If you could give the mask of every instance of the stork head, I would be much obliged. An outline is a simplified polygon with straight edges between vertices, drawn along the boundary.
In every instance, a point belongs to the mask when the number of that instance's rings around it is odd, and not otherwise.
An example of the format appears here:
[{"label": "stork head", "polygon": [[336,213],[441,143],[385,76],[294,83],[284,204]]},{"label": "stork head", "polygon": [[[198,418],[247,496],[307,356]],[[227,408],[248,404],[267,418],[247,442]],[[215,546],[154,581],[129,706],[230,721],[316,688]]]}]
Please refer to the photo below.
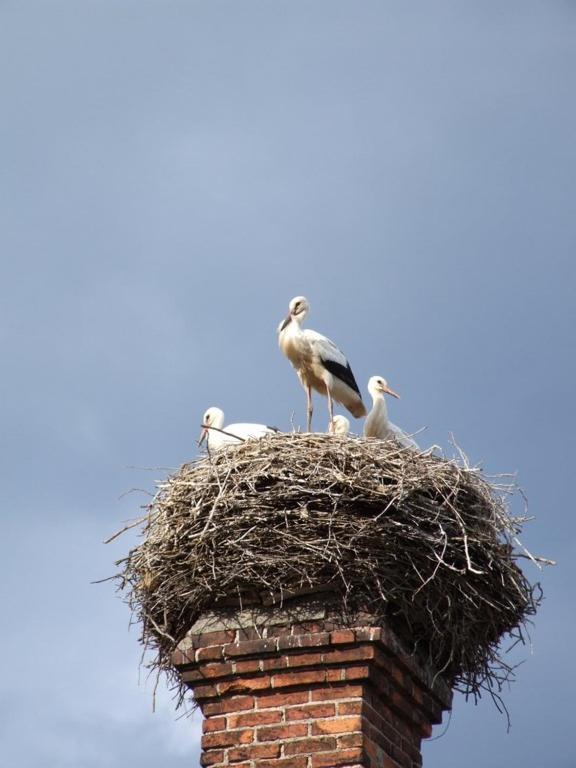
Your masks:
[{"label": "stork head", "polygon": [[198,445],[201,445],[203,441],[208,435],[209,428],[214,427],[218,429],[222,429],[224,424],[224,413],[219,407],[210,407],[205,411],[202,421],[202,430],[200,436]]},{"label": "stork head", "polygon": [[292,299],[289,304],[289,312],[286,318],[282,322],[277,330],[280,332],[286,328],[292,320],[296,320],[300,322],[304,319],[309,310],[309,305],[307,299],[302,296],[297,296]]},{"label": "stork head", "polygon": [[371,396],[374,398],[384,394],[388,394],[396,398],[401,397],[395,391],[390,388],[386,380],[380,376],[373,376],[369,379],[368,386],[368,390]]},{"label": "stork head", "polygon": [[341,415],[337,415],[333,417],[332,424],[332,430],[333,434],[343,435],[347,435],[350,430],[350,422],[345,416]]}]

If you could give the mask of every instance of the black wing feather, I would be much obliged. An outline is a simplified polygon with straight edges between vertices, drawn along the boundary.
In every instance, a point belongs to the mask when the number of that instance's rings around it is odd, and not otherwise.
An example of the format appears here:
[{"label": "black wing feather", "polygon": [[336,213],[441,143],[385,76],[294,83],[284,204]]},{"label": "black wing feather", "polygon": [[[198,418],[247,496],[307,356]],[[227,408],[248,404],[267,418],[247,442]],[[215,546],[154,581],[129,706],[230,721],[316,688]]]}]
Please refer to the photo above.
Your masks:
[{"label": "black wing feather", "polygon": [[325,359],[321,358],[323,366],[333,375],[342,381],[359,395],[361,394],[352,371],[349,362],[345,366],[331,359]]}]

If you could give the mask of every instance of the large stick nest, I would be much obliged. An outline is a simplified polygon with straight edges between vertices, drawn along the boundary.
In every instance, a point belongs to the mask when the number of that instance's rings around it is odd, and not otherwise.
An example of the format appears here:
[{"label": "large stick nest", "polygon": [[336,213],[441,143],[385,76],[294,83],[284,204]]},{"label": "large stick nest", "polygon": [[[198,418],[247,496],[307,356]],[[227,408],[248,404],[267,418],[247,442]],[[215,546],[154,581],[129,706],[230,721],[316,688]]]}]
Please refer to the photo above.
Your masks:
[{"label": "large stick nest", "polygon": [[120,563],[119,583],[142,629],[142,643],[155,654],[151,666],[174,676],[169,658],[178,643],[200,615],[230,604],[278,603],[309,590],[330,589],[345,615],[352,616],[356,610],[368,611],[391,624],[410,650],[437,669],[453,687],[476,696],[484,689],[497,692],[512,670],[503,658],[501,639],[507,635],[524,640],[526,622],[535,614],[541,597],[538,585],[530,585],[517,564],[518,557],[532,556],[514,549],[523,519],[508,516],[506,500],[510,487],[491,483],[463,460],[455,461],[405,449],[390,441],[364,440],[321,434],[288,434],[247,442],[188,464],[162,482],[144,520],[143,541]]}]

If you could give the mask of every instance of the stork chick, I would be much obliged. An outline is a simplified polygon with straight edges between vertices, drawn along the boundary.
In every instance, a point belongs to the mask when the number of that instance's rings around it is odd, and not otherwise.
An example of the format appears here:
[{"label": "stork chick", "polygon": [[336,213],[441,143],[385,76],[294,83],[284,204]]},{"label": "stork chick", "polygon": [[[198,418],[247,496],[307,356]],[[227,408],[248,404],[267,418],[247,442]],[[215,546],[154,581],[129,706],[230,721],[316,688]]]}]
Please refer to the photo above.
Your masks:
[{"label": "stork chick", "polygon": [[389,421],[385,397],[385,393],[399,399],[399,395],[389,387],[387,382],[382,376],[372,376],[368,383],[368,390],[373,400],[373,406],[364,424],[364,436],[385,439],[395,439],[404,447],[419,450],[418,445],[397,426]]},{"label": "stork chick", "polygon": [[347,435],[350,431],[350,422],[345,416],[338,414],[333,417],[332,424],[332,434],[343,435]]},{"label": "stork chick", "polygon": [[234,423],[224,427],[225,417],[224,413],[219,407],[209,407],[204,415],[202,422],[202,429],[198,445],[206,439],[209,450],[218,450],[229,445],[239,445],[246,440],[253,439],[260,439],[266,435],[277,433],[277,429],[262,424],[244,423]]}]

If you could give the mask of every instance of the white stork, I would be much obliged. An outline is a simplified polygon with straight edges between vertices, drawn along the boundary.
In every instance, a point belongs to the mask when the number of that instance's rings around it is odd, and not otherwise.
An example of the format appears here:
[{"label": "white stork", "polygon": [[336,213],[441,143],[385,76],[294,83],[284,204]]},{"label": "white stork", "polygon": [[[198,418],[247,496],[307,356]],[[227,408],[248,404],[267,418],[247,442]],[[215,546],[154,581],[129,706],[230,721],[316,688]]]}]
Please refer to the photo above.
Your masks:
[{"label": "white stork", "polygon": [[314,330],[302,329],[301,325],[309,310],[308,301],[301,295],[290,300],[289,313],[278,328],[280,348],[296,370],[301,383],[307,393],[307,430],[311,431],[313,407],[312,400],[312,388],[328,398],[330,429],[333,419],[333,401],[340,403],[348,409],[354,417],[358,418],[366,415],[366,410],[357,384],[349,364],[345,356],[332,341]]},{"label": "white stork", "polygon": [[210,406],[204,414],[202,422],[202,430],[198,445],[200,445],[206,437],[209,450],[217,450],[230,445],[239,445],[246,440],[253,439],[259,439],[268,434],[278,433],[277,429],[262,424],[242,423],[234,423],[224,427],[225,417],[224,412],[219,408]]},{"label": "white stork", "polygon": [[385,439],[393,438],[404,447],[419,451],[419,446],[397,426],[389,421],[384,395],[388,394],[399,399],[398,394],[389,387],[387,382],[382,376],[372,376],[368,383],[368,390],[373,400],[373,406],[364,424],[364,436]]},{"label": "white stork", "polygon": [[332,424],[332,433],[340,435],[348,435],[350,428],[350,422],[345,416],[338,414],[333,417]]}]

